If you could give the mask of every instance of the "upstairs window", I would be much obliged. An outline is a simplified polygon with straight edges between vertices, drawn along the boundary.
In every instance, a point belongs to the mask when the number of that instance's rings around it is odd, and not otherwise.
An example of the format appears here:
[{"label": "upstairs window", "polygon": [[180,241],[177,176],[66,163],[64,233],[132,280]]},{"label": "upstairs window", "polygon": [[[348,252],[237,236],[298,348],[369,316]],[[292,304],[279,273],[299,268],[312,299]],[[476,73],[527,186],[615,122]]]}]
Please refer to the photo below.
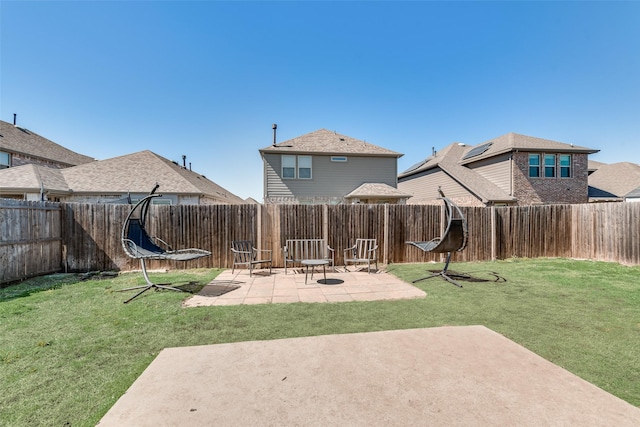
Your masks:
[{"label": "upstairs window", "polygon": [[538,154],[529,154],[529,177],[540,177],[540,155]]},{"label": "upstairs window", "polygon": [[298,156],[298,178],[303,179],[312,179],[312,156]]},{"label": "upstairs window", "polygon": [[545,154],[544,157],[544,176],[547,178],[552,178],[556,176],[556,155],[554,154]]},{"label": "upstairs window", "polygon": [[283,179],[312,179],[312,156],[282,155],[282,175]]},{"label": "upstairs window", "polygon": [[572,176],[571,171],[571,155],[560,155],[560,177],[563,178],[569,178]]},{"label": "upstairs window", "polygon": [[11,161],[10,155],[9,153],[0,151],[0,169],[10,168],[11,164],[10,159]]},{"label": "upstairs window", "polygon": [[295,173],[296,169],[296,156],[288,155],[282,155],[282,177],[286,179],[295,179],[296,175]]}]

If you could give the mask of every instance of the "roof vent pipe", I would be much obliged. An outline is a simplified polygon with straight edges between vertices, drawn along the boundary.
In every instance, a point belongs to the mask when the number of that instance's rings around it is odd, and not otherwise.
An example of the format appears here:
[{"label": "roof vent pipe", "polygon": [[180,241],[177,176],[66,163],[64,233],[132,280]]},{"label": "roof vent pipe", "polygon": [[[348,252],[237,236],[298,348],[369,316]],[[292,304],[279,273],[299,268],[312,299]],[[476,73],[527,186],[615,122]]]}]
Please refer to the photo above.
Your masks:
[{"label": "roof vent pipe", "polygon": [[183,168],[186,169],[186,155],[182,155],[183,164]]},{"label": "roof vent pipe", "polygon": [[432,146],[432,156],[433,156],[435,157],[437,153],[434,146],[433,148]]},{"label": "roof vent pipe", "polygon": [[16,119],[17,115],[18,114],[14,113],[13,125],[16,126]]},{"label": "roof vent pipe", "polygon": [[276,136],[277,124],[274,123],[272,126],[273,132],[273,145],[275,148],[276,144]]}]

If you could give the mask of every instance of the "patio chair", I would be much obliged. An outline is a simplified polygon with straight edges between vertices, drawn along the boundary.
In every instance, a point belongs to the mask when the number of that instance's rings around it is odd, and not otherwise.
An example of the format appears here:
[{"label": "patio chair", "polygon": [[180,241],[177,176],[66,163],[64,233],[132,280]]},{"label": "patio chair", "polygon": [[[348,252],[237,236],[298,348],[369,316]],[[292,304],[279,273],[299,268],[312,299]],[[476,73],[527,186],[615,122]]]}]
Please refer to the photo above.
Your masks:
[{"label": "patio chair", "polygon": [[371,271],[371,262],[375,263],[376,272],[378,270],[377,251],[378,246],[376,239],[364,239],[358,238],[353,246],[344,250],[344,256],[345,270],[349,271],[347,267],[348,263],[353,263],[356,269],[358,264],[367,264],[367,270],[369,274]]},{"label": "patio chair", "polygon": [[242,241],[232,241],[232,245],[231,249],[233,256],[232,273],[234,272],[236,265],[246,265],[249,269],[250,278],[251,276],[255,265],[268,264],[269,266],[269,275],[272,271],[272,250],[257,249],[253,246],[253,242],[249,240]]},{"label": "patio chair", "polygon": [[440,199],[444,200],[445,212],[446,228],[443,235],[428,241],[418,242],[411,241],[406,243],[417,247],[425,252],[436,253],[447,253],[446,260],[443,270],[415,280],[414,279],[413,283],[435,277],[440,277],[458,287],[463,287],[453,278],[468,278],[469,276],[462,274],[458,274],[448,273],[448,269],[451,258],[452,252],[460,252],[466,247],[468,235],[467,222],[460,208],[445,196],[439,187]]},{"label": "patio chair", "polygon": [[[148,277],[145,260],[164,260],[187,261],[211,255],[211,252],[201,249],[192,248],[177,250],[173,250],[166,242],[159,238],[149,236],[145,228],[149,205],[154,198],[163,196],[155,193],[159,186],[157,183],[153,190],[136,204],[127,216],[122,229],[121,238],[121,243],[125,253],[131,258],[140,260],[143,275],[147,284],[128,288],[119,291],[125,291],[141,289],[138,293],[124,302],[129,302],[148,290],[153,289],[157,290],[162,289],[184,292],[183,290],[167,285],[160,285],[152,283]],[[167,247],[163,248],[158,245]]]}]

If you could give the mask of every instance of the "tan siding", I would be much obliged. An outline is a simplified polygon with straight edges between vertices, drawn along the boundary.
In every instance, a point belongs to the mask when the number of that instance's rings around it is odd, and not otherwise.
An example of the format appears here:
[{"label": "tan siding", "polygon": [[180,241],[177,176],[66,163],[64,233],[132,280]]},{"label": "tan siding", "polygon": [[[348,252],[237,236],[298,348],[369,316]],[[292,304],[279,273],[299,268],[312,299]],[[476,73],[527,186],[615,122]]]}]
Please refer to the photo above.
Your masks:
[{"label": "tan siding", "polygon": [[511,196],[511,154],[505,154],[503,155],[494,157],[471,164],[466,165],[471,169],[497,186]]},{"label": "tan siding", "polygon": [[266,197],[289,197],[293,195],[297,197],[308,197],[341,198],[355,189],[363,183],[373,182],[387,184],[395,188],[397,181],[397,158],[381,157],[347,156],[347,162],[331,162],[331,156],[322,156],[316,155],[312,156],[312,179],[288,179],[284,180],[280,177],[281,169],[281,155],[264,154],[267,184]]},{"label": "tan siding", "polygon": [[[428,171],[400,180],[398,184],[398,189],[413,196],[407,202],[407,204],[420,204],[433,202],[440,196],[437,190],[439,186],[447,197],[459,199],[471,196],[471,193],[439,168],[435,168]],[[430,184],[426,185],[427,181]]]},{"label": "tan siding", "polygon": [[291,191],[287,186],[280,176],[281,170],[281,154],[264,154],[264,160],[266,172],[266,180],[265,197],[289,197],[293,195]]}]

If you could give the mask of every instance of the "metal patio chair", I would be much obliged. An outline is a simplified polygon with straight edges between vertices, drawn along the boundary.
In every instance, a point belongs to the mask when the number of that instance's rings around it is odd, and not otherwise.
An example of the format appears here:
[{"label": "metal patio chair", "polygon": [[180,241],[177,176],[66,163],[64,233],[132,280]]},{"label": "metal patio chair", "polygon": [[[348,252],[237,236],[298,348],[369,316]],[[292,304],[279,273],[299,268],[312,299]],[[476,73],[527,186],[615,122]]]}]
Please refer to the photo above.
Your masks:
[{"label": "metal patio chair", "polygon": [[378,247],[376,239],[364,239],[358,238],[353,246],[344,250],[344,256],[345,270],[348,271],[347,266],[350,262],[357,268],[357,264],[367,264],[367,270],[369,274],[371,271],[371,262],[375,263],[375,269],[378,271],[377,251]]},{"label": "metal patio chair", "polygon": [[250,278],[252,276],[253,270],[255,265],[268,264],[269,266],[269,275],[272,271],[272,250],[257,249],[253,246],[253,242],[249,240],[242,241],[232,241],[231,249],[233,256],[232,273],[234,272],[236,265],[246,265],[249,269]]}]

